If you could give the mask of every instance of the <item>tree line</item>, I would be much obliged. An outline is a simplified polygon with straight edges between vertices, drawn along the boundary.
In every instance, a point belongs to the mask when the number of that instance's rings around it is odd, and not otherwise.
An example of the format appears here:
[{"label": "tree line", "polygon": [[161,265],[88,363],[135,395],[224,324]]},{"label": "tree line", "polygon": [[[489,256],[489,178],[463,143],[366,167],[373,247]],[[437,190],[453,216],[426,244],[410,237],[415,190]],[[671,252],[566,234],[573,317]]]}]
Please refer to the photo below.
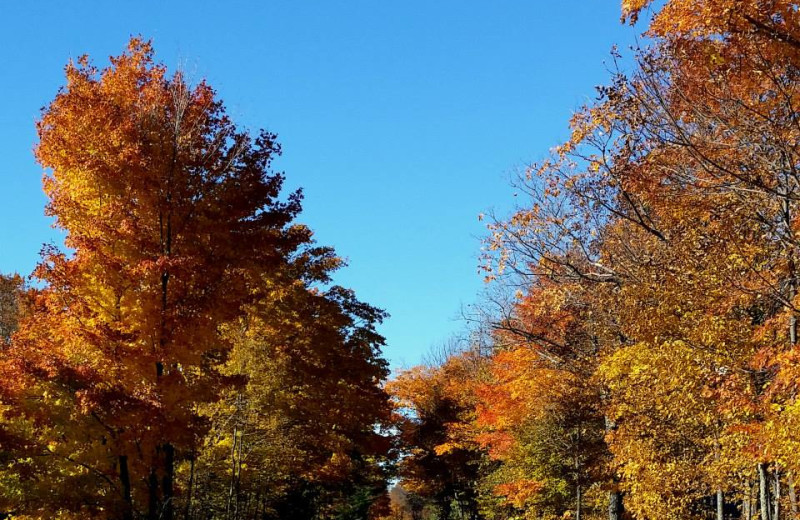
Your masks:
[{"label": "tree line", "polygon": [[624,0],[622,21],[646,24],[647,41],[632,50],[634,64],[626,68],[615,50],[610,84],[598,88],[597,98],[573,115],[570,138],[514,180],[520,205],[509,217],[490,215],[483,264],[491,288],[485,302],[471,316],[482,325],[471,344],[434,362],[404,371],[387,386],[405,417],[398,426],[404,452],[399,462],[400,490],[393,494],[391,518],[538,519],[797,519],[800,426],[798,321],[798,231],[800,227],[800,13],[795,2],[732,0]]}]

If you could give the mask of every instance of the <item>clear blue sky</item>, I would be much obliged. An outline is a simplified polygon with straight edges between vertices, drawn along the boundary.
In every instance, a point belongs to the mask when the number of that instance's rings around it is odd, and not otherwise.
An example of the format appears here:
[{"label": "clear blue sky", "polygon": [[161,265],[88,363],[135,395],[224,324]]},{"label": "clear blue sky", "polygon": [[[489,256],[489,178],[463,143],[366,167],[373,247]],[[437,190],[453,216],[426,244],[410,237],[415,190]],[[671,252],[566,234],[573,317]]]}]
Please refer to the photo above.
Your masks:
[{"label": "clear blue sky", "polygon": [[514,202],[506,180],[512,170],[541,157],[566,136],[568,115],[595,94],[593,87],[609,79],[604,63],[614,42],[625,48],[639,31],[619,24],[619,0],[500,1],[408,0],[397,2],[382,0],[124,1],[86,1],[3,1],[0,9],[0,271],[31,272],[43,243],[59,239],[44,216],[41,171],[32,158],[35,119],[63,82],[63,67],[69,58],[88,52],[99,65],[122,50],[132,33],[153,39],[158,57],[172,68],[180,64],[194,79],[205,77],[217,90],[237,122],[253,129],[263,127],[278,133],[285,153],[275,166],[287,173],[290,187],[303,186],[306,195],[302,220],[314,229],[319,242],[334,246],[351,264],[337,276],[337,282],[355,289],[362,299],[386,309],[393,315],[381,329],[389,341],[385,353],[395,367],[417,363],[431,345],[440,343],[463,327],[457,319],[460,306],[475,301],[483,282],[477,270],[478,238],[485,231],[476,215],[491,208],[506,213]]}]

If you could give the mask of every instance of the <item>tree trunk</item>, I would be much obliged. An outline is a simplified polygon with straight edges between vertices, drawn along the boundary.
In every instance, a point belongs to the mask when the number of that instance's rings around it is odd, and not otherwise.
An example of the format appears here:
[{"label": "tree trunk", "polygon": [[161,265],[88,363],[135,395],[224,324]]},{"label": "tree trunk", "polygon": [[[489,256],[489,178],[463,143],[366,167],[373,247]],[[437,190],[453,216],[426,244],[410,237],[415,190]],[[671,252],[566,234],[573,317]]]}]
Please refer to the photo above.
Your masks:
[{"label": "tree trunk", "polygon": [[[609,493],[608,512],[608,516],[609,520],[621,520],[623,510],[622,493],[616,488],[617,484],[617,479],[615,474],[614,479],[614,489]],[[616,424],[609,417],[605,416],[604,419],[604,424],[605,432],[608,433],[616,429]]]},{"label": "tree trunk", "polygon": [[774,487],[774,493],[775,493],[773,498],[774,502],[774,514],[772,520],[779,520],[780,516],[780,500],[781,496],[780,479],[780,474],[778,468],[776,464],[776,468],[773,473]]},{"label": "tree trunk", "polygon": [[128,459],[126,455],[119,455],[120,476],[120,480],[122,487],[123,498],[124,500],[122,516],[122,520],[133,520],[133,513],[130,477],[128,463]]},{"label": "tree trunk", "polygon": [[443,519],[447,519],[449,520],[451,516],[451,501],[450,497],[446,497],[441,506],[442,511],[442,517]]},{"label": "tree trunk", "polygon": [[261,496],[260,491],[257,491],[254,503],[254,514],[253,518],[257,520],[259,518],[259,514],[261,506]]},{"label": "tree trunk", "polygon": [[148,505],[148,520],[158,520],[158,479],[154,468],[151,468],[150,474],[148,480],[148,492],[149,496]]},{"label": "tree trunk", "polygon": [[174,520],[174,514],[174,456],[175,452],[173,444],[167,443],[163,446],[165,457],[165,470],[162,482],[164,506],[162,520]]},{"label": "tree trunk", "polygon": [[189,520],[191,516],[192,500],[193,502],[195,463],[195,456],[193,453],[190,458],[190,472],[187,492],[187,496],[185,508],[184,513],[184,519]]},{"label": "tree trunk", "polygon": [[[787,266],[788,276],[788,288],[789,292],[788,297],[790,306],[793,305],[797,292],[796,266],[795,262],[793,249],[789,249]],[[793,309],[789,318],[789,331],[790,349],[793,349],[797,344],[797,317]],[[790,504],[792,519],[795,520],[797,515],[797,509],[793,478],[790,471],[788,475]],[[788,196],[784,199],[784,216],[789,234],[793,239],[791,202]],[[780,496],[780,484],[778,471],[776,467],[775,478],[776,493],[775,508],[776,513],[774,520],[778,520]],[[792,239],[789,243],[793,243]]]},{"label": "tree trunk", "polygon": [[621,520],[623,511],[622,494],[620,491],[615,490],[610,492],[609,497],[609,510],[608,508],[609,517],[608,515],[609,520]]},{"label": "tree trunk", "polygon": [[[787,255],[788,294],[790,309],[797,292],[796,268],[793,249],[789,248]],[[793,244],[792,218],[791,203],[788,194],[788,186],[787,188],[787,195],[784,199],[784,218],[787,234],[791,235],[789,242]],[[797,317],[793,311],[789,318],[789,331],[790,347],[797,345]]]},{"label": "tree trunk", "polygon": [[742,505],[742,520],[752,520],[752,511],[751,507],[752,501],[752,485],[748,482],[746,487],[746,491]]},{"label": "tree trunk", "polygon": [[230,519],[232,510],[234,491],[235,493],[236,464],[237,431],[239,429],[234,425],[233,434],[233,439],[231,451],[231,477],[229,485],[229,492],[226,510],[226,519]]},{"label": "tree trunk", "polygon": [[[788,296],[790,304],[793,304],[797,291],[796,267],[794,259],[793,250],[790,250],[788,256],[789,294]],[[788,479],[790,504],[792,520],[797,520],[797,506],[792,472],[788,472]],[[789,319],[789,331],[790,349],[797,345],[797,317],[795,312],[791,312]],[[785,215],[788,231],[791,235],[791,208],[788,196],[785,200]],[[776,499],[776,520],[778,519],[778,515],[780,487],[778,474],[776,470]]]},{"label": "tree trunk", "polygon": [[576,511],[575,520],[581,520],[582,504],[582,493],[581,486],[579,483],[576,488]]},{"label": "tree trunk", "polygon": [[765,464],[763,463],[758,463],[759,485],[759,493],[760,513],[761,515],[760,520],[771,520],[770,500],[769,481]]},{"label": "tree trunk", "polygon": [[746,484],[746,494],[745,501],[743,506],[744,512],[743,520],[752,520],[753,518],[755,502],[754,497],[754,486],[752,481],[748,480]]},{"label": "tree trunk", "polygon": [[716,520],[724,520],[724,496],[722,490],[718,489],[716,493]]},{"label": "tree trunk", "polygon": [[236,463],[236,480],[234,502],[234,520],[239,519],[239,500],[241,488],[241,477],[243,454],[244,431],[241,431],[238,450],[238,455]]}]

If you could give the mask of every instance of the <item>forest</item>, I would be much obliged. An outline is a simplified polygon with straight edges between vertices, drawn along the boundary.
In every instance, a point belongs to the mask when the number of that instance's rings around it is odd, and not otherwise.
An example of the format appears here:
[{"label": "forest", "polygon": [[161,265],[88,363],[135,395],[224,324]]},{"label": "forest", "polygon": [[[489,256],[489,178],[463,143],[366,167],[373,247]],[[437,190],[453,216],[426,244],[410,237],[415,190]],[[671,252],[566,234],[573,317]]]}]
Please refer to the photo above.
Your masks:
[{"label": "forest", "polygon": [[467,314],[468,339],[435,352],[425,364],[390,373],[379,326],[388,314],[334,281],[344,261],[333,248],[319,245],[301,219],[302,192],[282,189],[286,177],[271,166],[282,151],[276,134],[237,127],[211,84],[190,81],[157,60],[151,41],[138,36],[104,68],[85,55],[65,66],[65,83],[37,118],[35,157],[42,169],[47,214],[65,237],[63,247],[46,246],[34,272],[0,276],[0,519],[12,520],[734,520],[799,520],[796,475],[800,474],[800,338],[800,4],[783,0],[622,0],[621,21],[645,31],[639,46],[613,51],[608,81],[569,121],[570,137],[511,180],[518,197],[512,213],[480,215],[486,226],[478,267],[486,277],[486,294]]}]

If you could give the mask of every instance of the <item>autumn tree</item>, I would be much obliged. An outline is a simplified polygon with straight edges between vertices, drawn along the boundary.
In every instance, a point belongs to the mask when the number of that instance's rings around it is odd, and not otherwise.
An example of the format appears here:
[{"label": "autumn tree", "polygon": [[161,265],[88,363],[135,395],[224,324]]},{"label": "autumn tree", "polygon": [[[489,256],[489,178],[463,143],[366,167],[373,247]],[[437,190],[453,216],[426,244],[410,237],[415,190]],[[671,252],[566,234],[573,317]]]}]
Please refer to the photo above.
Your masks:
[{"label": "autumn tree", "polygon": [[403,371],[386,386],[398,408],[397,425],[404,455],[398,464],[402,487],[408,492],[425,499],[438,510],[439,518],[448,519],[457,511],[461,518],[478,519],[478,485],[488,462],[480,446],[476,443],[470,430],[476,404],[473,388],[479,378],[483,363],[481,357],[470,351],[448,356],[441,365],[422,365]]},{"label": "autumn tree", "polygon": [[571,302],[564,300],[560,287],[544,282],[519,298],[512,315],[496,326],[494,350],[489,360],[489,376],[477,386],[476,441],[488,448],[489,456],[501,462],[500,468],[490,477],[493,492],[531,518],[558,517],[571,513],[575,518],[594,518],[601,514],[596,505],[607,489],[607,451],[603,442],[604,424],[598,387],[591,377],[595,362],[594,347],[582,330]]},{"label": "autumn tree", "polygon": [[[485,254],[488,278],[501,287],[494,311],[479,318],[495,330],[492,356],[479,384],[471,389],[473,413],[459,413],[449,431],[467,428],[500,462],[494,486],[524,514],[563,514],[567,485],[581,489],[559,463],[559,444],[576,425],[564,420],[580,409],[589,411],[587,442],[569,446],[561,458],[581,453],[594,439],[598,447],[592,485],[608,489],[607,516],[613,520],[630,513],[637,518],[723,518],[732,514],[764,520],[798,516],[793,476],[797,473],[797,194],[798,12],[794,2],[700,1],[673,0],[653,5],[646,1],[623,1],[623,19],[633,22],[648,15],[649,47],[637,50],[632,74],[615,73],[609,86],[599,88],[598,100],[578,112],[571,121],[571,137],[548,159],[524,171],[515,184],[523,203],[509,218],[492,218]],[[420,370],[416,380],[434,381],[441,372]]]},{"label": "autumn tree", "polygon": [[301,256],[294,263],[298,279],[291,273],[272,277],[268,292],[250,307],[247,316],[227,331],[234,337],[234,346],[225,372],[247,378],[247,385],[227,391],[221,401],[206,408],[205,412],[213,424],[195,465],[185,468],[193,474],[196,490],[192,508],[204,513],[214,509],[221,518],[248,518],[260,515],[271,518],[359,517],[352,509],[368,509],[385,490],[390,440],[384,429],[389,421],[387,396],[376,383],[386,378],[385,362],[378,355],[383,339],[374,329],[384,313],[357,300],[351,292],[335,286],[322,293],[309,285],[322,282],[331,267],[340,261],[330,255],[313,266],[307,264],[316,258]]},{"label": "autumn tree", "polygon": [[[214,91],[204,82],[191,86],[180,73],[171,75],[154,60],[150,43],[134,37],[127,51],[100,70],[84,56],[66,67],[67,83],[41,115],[36,157],[45,169],[44,186],[49,199],[47,211],[64,232],[68,253],[49,247],[35,273],[45,287],[36,292],[29,315],[24,317],[3,360],[19,378],[3,383],[3,417],[14,420],[2,440],[24,438],[24,448],[8,443],[3,447],[18,456],[2,472],[14,483],[1,486],[5,510],[35,518],[174,518],[181,513],[194,482],[178,485],[177,467],[195,460],[213,418],[200,413],[264,366],[256,362],[246,371],[228,370],[226,361],[240,341],[240,327],[268,331],[271,338],[263,353],[280,369],[266,373],[283,379],[271,384],[275,391],[285,382],[286,410],[299,400],[304,417],[291,425],[302,430],[304,447],[309,445],[314,423],[331,438],[315,451],[333,472],[347,471],[359,451],[365,457],[381,453],[373,426],[381,416],[384,399],[378,386],[386,371],[378,349],[382,341],[373,328],[383,315],[337,287],[321,294],[313,285],[327,280],[327,273],[338,264],[329,249],[311,247],[311,231],[292,222],[300,209],[300,193],[279,199],[284,175],[270,171],[271,160],[281,152],[272,133],[252,135],[234,126]],[[300,293],[279,315],[258,310],[278,296],[269,281],[279,279]],[[323,405],[302,389],[323,390],[338,406]],[[272,319],[285,319],[286,327],[271,329]]]},{"label": "autumn tree", "polygon": [[4,343],[9,341],[11,336],[16,329],[21,315],[24,310],[23,297],[23,279],[18,275],[0,275],[0,338]]}]

